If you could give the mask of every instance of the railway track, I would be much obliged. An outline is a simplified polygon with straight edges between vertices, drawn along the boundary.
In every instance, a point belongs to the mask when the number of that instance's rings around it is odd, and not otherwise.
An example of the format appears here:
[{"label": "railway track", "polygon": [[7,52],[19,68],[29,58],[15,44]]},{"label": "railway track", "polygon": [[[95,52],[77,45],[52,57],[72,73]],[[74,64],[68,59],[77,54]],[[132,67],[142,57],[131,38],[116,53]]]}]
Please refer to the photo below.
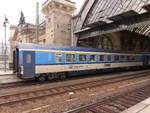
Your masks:
[{"label": "railway track", "polygon": [[0,84],[0,90],[3,89],[15,88],[20,87],[25,87],[26,86],[37,85],[41,83],[35,81],[31,80],[32,81],[26,81],[18,82],[10,83]]},{"label": "railway track", "polygon": [[132,80],[130,79],[144,78],[148,76],[150,72],[149,71],[145,72],[142,72],[137,74],[137,73],[135,74],[123,76],[107,78],[107,79],[91,81],[92,82],[78,83],[70,85],[63,85],[56,87],[51,87],[51,86],[47,84],[47,87],[40,87],[32,88],[34,87],[27,89],[21,89],[17,91],[13,91],[5,93],[1,93],[0,96],[0,106],[7,105],[14,103],[21,102],[27,100],[37,99],[38,98],[48,96],[57,95],[70,92],[75,92],[75,91],[84,89],[89,88],[97,87],[101,86],[118,82]]},{"label": "railway track", "polygon": [[[9,83],[0,83],[0,89],[6,89],[4,88],[8,89],[9,88],[22,87],[36,85],[40,85],[52,83],[62,82],[63,81],[61,80],[57,80],[51,81],[40,82],[33,80],[26,80],[22,81]],[[100,75],[101,77],[103,79],[107,78],[111,79],[111,77],[114,78],[114,75],[116,77],[115,75],[117,74],[117,78],[119,76],[121,77],[126,75],[122,74],[124,75],[119,75],[121,74],[124,72],[116,72],[112,74],[108,73],[106,78],[106,74],[104,74]],[[146,73],[149,73],[150,71],[148,71],[146,70],[143,71],[140,71],[136,73],[135,71],[135,73],[133,72],[128,72],[130,73],[125,76],[129,76],[130,74],[131,73],[132,75],[135,74],[139,74],[144,72],[145,74],[145,71],[147,72]],[[69,78],[65,80],[63,80],[64,81],[71,80],[84,79],[85,77],[78,77],[71,79]],[[91,77],[92,76],[87,76],[86,78],[89,77],[90,78],[94,78],[94,77],[99,76],[99,75],[93,75],[95,76],[93,77],[94,76]],[[6,75],[2,75],[0,76],[7,77],[7,75]]]},{"label": "railway track", "polygon": [[[52,83],[62,82],[63,81],[61,80],[57,80],[51,81],[40,82],[33,80],[23,80],[25,81],[21,81],[9,83],[0,83],[0,90],[3,89],[7,88],[5,89],[12,88],[25,87],[35,85],[40,85]],[[106,76],[106,74],[100,75],[103,79],[107,78],[108,77],[111,79],[112,76],[112,78],[116,75],[122,77],[120,76],[124,76],[124,73],[123,75],[119,75],[123,73],[124,72],[116,72],[112,74],[108,73],[107,75],[107,77],[102,77],[105,76]],[[64,81],[71,80],[84,79],[85,77],[78,77],[71,79],[69,78],[65,80],[63,80]],[[135,74],[139,74],[144,72],[145,74],[145,71],[147,72],[146,73],[149,73],[150,71],[148,71],[146,70],[143,71],[138,71],[140,72],[136,73]],[[8,75],[1,75],[0,78],[1,76],[7,78],[10,76]],[[130,71],[129,74],[125,75],[127,76],[130,75]],[[134,74],[134,73],[135,72],[131,72],[131,74]],[[97,75],[93,76],[95,77],[99,75]],[[89,77],[94,78],[90,76],[89,76],[86,76]]]},{"label": "railway track", "polygon": [[67,111],[69,112],[63,112],[66,113],[120,113],[128,108],[129,108],[138,103],[146,99],[150,96],[150,85],[145,87],[144,87],[140,89],[136,90],[126,94],[124,94],[120,96],[107,99],[97,103],[84,106],[81,107],[73,110]]}]

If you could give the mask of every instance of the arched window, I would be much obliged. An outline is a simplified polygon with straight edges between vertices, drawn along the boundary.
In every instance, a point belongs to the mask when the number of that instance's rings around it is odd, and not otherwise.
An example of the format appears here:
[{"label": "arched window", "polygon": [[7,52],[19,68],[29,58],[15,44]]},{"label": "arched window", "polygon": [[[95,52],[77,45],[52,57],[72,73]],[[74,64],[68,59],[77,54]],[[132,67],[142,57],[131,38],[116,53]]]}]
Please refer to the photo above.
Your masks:
[{"label": "arched window", "polygon": [[107,49],[112,50],[113,48],[113,44],[111,39],[109,39],[111,38],[105,35],[98,37],[97,46],[97,48],[103,49]]},{"label": "arched window", "polygon": [[113,45],[111,37],[110,37],[106,35],[101,35],[103,36],[94,37],[81,40],[78,40],[77,45],[79,47],[89,47],[103,49],[113,50]]}]

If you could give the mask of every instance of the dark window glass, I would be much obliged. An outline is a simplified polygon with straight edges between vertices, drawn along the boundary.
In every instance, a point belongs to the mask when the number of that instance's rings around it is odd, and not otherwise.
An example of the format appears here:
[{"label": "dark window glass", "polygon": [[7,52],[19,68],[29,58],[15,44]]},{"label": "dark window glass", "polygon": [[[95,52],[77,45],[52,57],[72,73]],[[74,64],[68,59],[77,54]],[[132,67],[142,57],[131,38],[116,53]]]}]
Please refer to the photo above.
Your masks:
[{"label": "dark window glass", "polygon": [[130,60],[130,56],[127,56],[127,60]]},{"label": "dark window glass", "polygon": [[135,56],[135,60],[138,61],[139,59],[139,57],[137,56]]},{"label": "dark window glass", "polygon": [[132,60],[132,56],[129,56],[129,60],[133,61]]},{"label": "dark window glass", "polygon": [[136,56],[127,56],[127,60],[133,61],[136,60]]},{"label": "dark window glass", "polygon": [[95,55],[90,55],[90,62],[94,62],[96,57]]},{"label": "dark window glass", "polygon": [[99,61],[105,61],[104,56],[105,55],[100,55],[99,57]]},{"label": "dark window glass", "polygon": [[62,54],[57,53],[55,56],[55,62],[58,63],[62,62]]},{"label": "dark window glass", "polygon": [[133,62],[134,61],[136,60],[136,57],[134,56],[131,57]]},{"label": "dark window glass", "polygon": [[81,62],[85,62],[86,60],[86,55],[79,55],[79,61]]},{"label": "dark window glass", "polygon": [[108,61],[112,61],[112,56],[108,55],[107,57]]},{"label": "dark window glass", "polygon": [[121,55],[123,56],[120,56],[120,60],[125,60],[125,56]]},{"label": "dark window glass", "polygon": [[75,54],[66,54],[66,62],[75,62]]},{"label": "dark window glass", "polygon": [[115,56],[114,59],[117,61],[119,61],[119,56]]}]

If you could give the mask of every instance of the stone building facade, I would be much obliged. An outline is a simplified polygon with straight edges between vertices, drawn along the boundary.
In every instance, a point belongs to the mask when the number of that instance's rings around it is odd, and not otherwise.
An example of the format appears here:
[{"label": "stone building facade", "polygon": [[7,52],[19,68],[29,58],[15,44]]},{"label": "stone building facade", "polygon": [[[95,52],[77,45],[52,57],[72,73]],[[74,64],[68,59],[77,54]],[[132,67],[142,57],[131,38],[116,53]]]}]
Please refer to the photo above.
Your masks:
[{"label": "stone building facade", "polygon": [[[75,3],[69,0],[47,0],[42,6],[42,11],[45,15],[46,19],[41,25],[40,23],[40,31],[39,44],[55,45],[60,46],[71,46],[71,39],[72,33],[71,29],[72,25],[72,15],[74,12],[76,8],[75,7]],[[35,32],[36,26],[32,24],[26,23],[22,24],[17,25],[19,26],[12,26],[10,27],[11,33],[10,40],[10,44],[16,45],[16,43],[36,43]],[[13,44],[12,42],[13,40]]]},{"label": "stone building facade", "polygon": [[44,3],[42,7],[42,11],[46,16],[46,44],[52,45],[67,46],[71,46],[71,39],[72,33],[71,29],[72,25],[72,15],[74,12],[76,8],[75,7],[75,3],[69,0],[48,0],[48,1]]}]

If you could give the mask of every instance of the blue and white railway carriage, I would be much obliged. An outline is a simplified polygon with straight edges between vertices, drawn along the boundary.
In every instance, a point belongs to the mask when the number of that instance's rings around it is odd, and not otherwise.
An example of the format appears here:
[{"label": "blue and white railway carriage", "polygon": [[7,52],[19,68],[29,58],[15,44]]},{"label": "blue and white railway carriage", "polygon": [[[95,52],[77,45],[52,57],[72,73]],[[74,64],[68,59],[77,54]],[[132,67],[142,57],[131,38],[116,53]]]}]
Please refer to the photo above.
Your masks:
[{"label": "blue and white railway carriage", "polygon": [[109,69],[124,68],[148,66],[150,62],[150,57],[146,54],[147,55],[141,53],[123,52],[118,52],[108,51],[97,49],[78,48],[76,47],[55,47],[38,45],[28,44],[19,44],[17,48],[18,53],[18,57],[14,56],[19,59],[18,63],[19,64],[14,67],[18,66],[16,69],[13,70],[18,70],[18,72],[16,71],[20,76],[22,78],[40,78],[44,79],[46,78],[51,79],[60,77],[61,78],[65,78],[66,74],[69,72],[77,72],[93,70],[98,70],[105,69],[105,70]]}]

